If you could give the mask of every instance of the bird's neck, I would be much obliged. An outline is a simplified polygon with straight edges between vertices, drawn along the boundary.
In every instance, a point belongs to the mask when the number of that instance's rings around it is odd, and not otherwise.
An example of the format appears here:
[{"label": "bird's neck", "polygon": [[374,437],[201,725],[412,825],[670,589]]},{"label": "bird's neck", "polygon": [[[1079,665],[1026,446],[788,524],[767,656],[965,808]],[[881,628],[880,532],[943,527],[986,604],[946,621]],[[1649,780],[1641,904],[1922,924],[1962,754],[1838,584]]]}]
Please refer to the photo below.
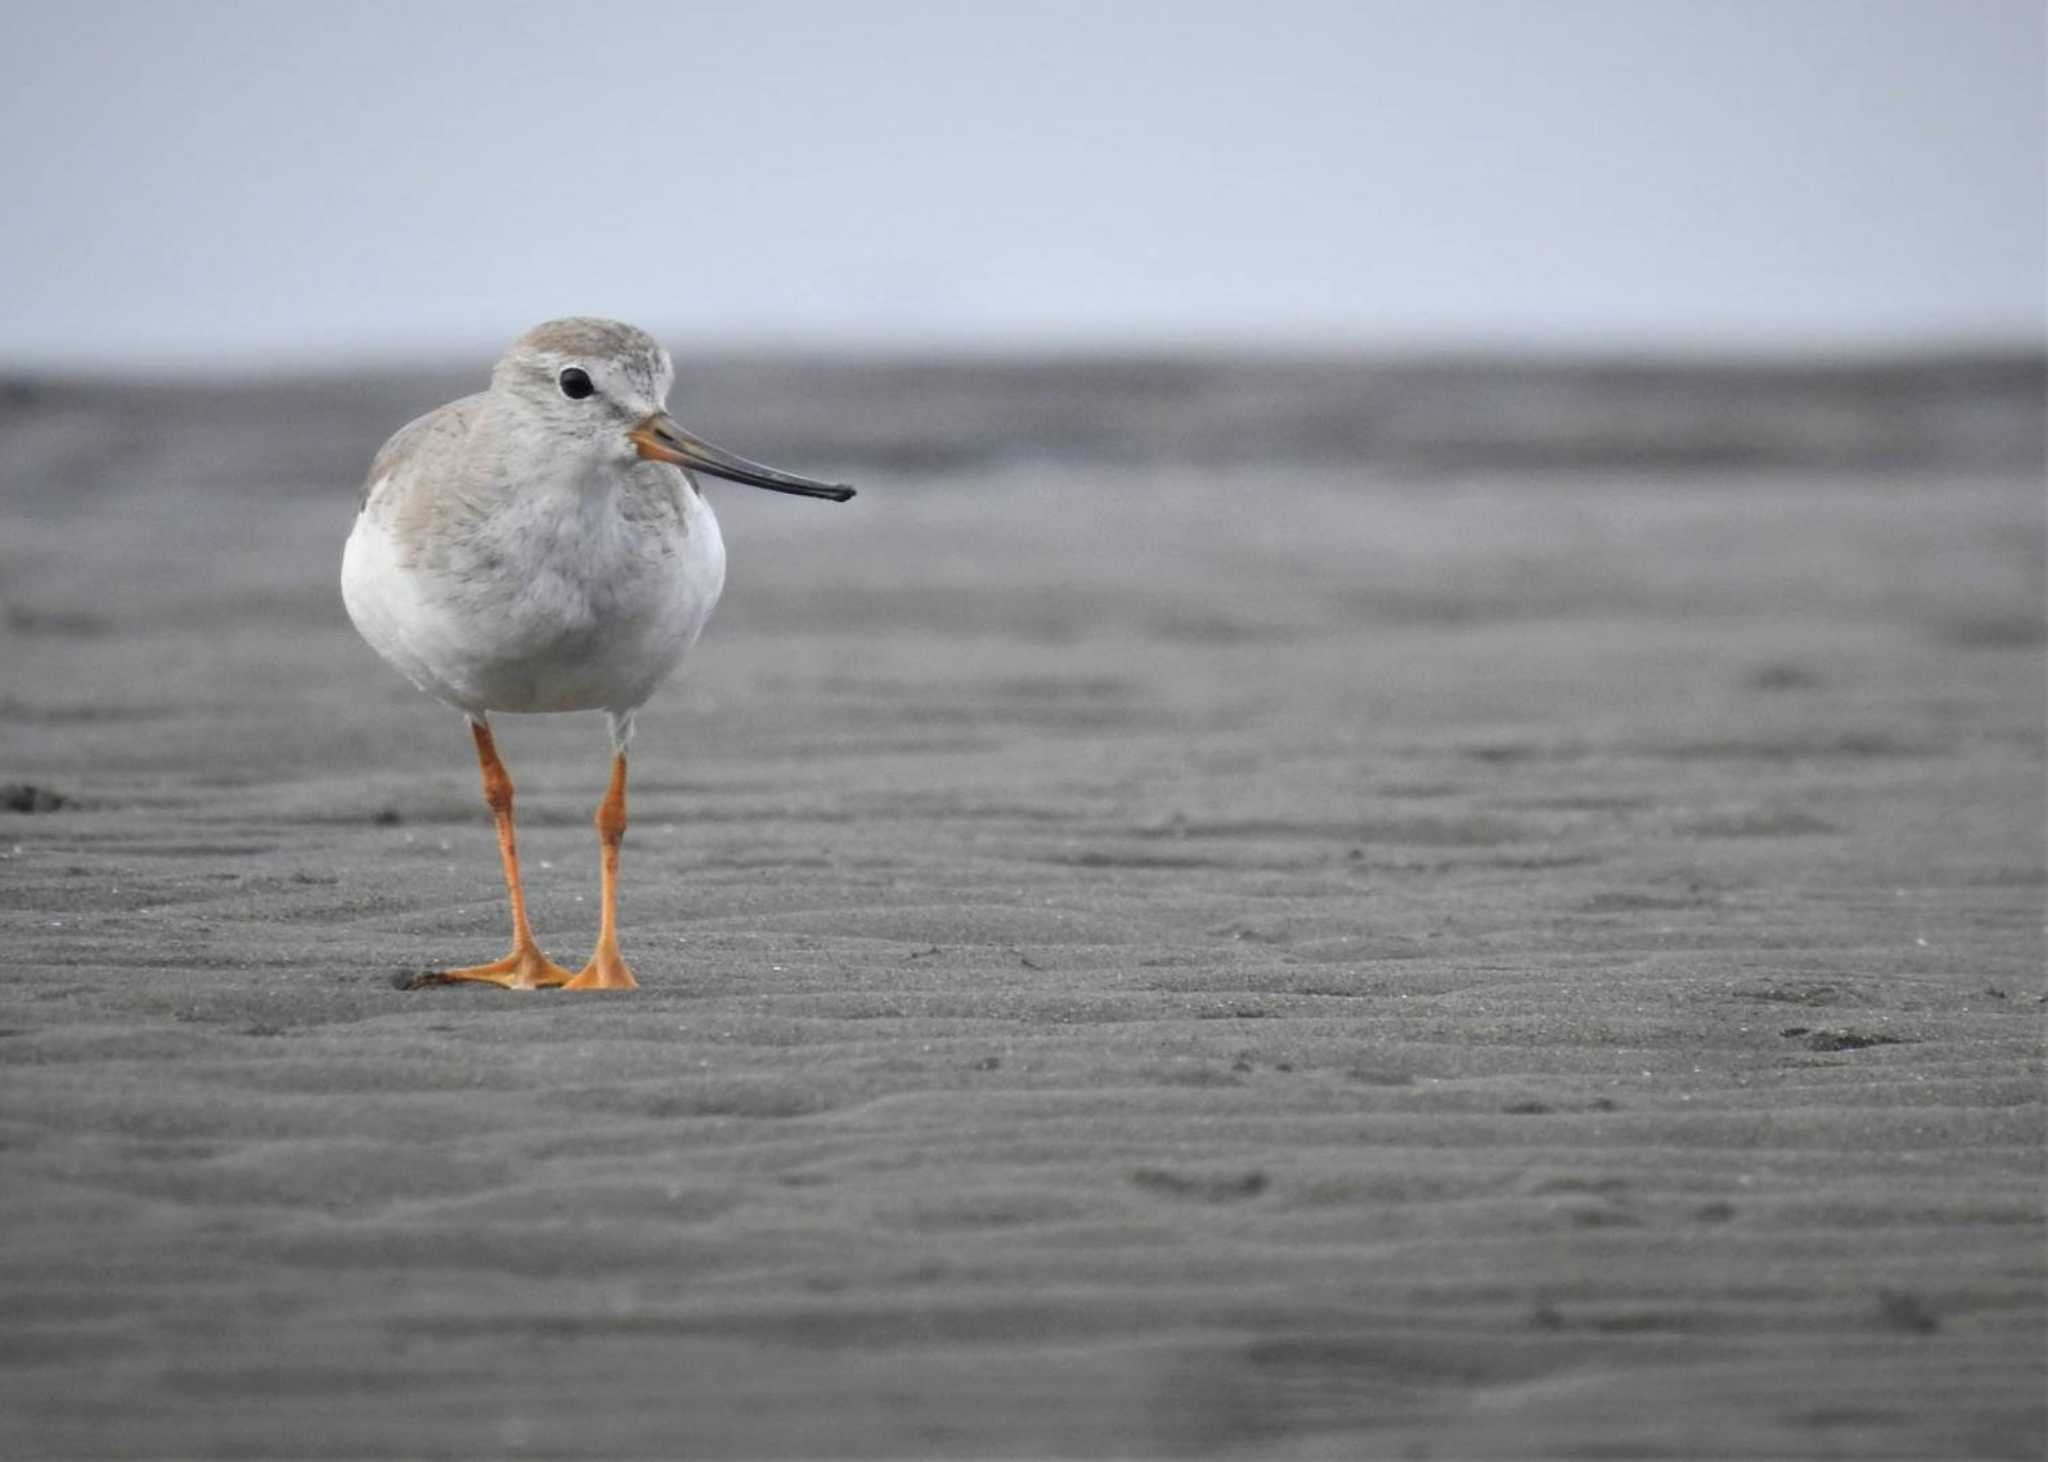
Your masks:
[{"label": "bird's neck", "polygon": [[564,506],[575,504],[593,506],[604,504],[618,489],[623,476],[617,463],[586,448],[584,442],[566,442],[529,419],[506,413],[496,434],[497,458],[491,480],[500,484],[518,483],[518,495],[525,499],[559,499]]}]

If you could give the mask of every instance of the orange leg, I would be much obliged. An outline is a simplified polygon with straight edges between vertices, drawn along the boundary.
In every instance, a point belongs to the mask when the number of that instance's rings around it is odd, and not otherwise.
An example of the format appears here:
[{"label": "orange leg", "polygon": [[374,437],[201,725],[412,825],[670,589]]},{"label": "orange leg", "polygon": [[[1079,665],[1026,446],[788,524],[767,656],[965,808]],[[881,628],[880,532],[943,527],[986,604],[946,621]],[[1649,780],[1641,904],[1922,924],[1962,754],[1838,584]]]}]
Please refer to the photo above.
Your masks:
[{"label": "orange leg", "polygon": [[638,984],[620,953],[616,936],[616,904],[619,851],[626,825],[626,758],[623,748],[615,751],[607,792],[596,811],[595,822],[600,840],[601,870],[601,923],[596,947],[587,965],[564,987],[571,989],[632,989]]},{"label": "orange leg", "polygon": [[485,801],[493,814],[512,919],[513,948],[504,958],[488,964],[427,974],[417,978],[412,985],[471,980],[484,981],[515,989],[532,989],[563,984],[570,979],[570,972],[546,958],[537,945],[529,924],[520,876],[513,821],[513,785],[497,753],[488,724],[474,719],[471,724],[481,770]]}]

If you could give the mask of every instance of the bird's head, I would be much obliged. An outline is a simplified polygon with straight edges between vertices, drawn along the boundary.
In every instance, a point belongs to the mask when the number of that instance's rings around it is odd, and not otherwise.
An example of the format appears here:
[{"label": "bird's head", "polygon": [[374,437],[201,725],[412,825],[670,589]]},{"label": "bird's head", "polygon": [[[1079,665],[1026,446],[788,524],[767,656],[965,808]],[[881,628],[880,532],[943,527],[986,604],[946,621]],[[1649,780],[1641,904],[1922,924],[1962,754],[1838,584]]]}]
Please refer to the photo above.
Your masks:
[{"label": "bird's head", "polygon": [[685,432],[668,414],[665,404],[674,377],[670,354],[648,334],[628,324],[590,317],[572,317],[547,322],[525,333],[505,354],[494,371],[492,387],[554,440],[582,445],[592,459],[626,464],[638,458],[671,463],[682,468],[781,492],[845,502],[854,495],[853,487],[809,479],[749,461]]}]

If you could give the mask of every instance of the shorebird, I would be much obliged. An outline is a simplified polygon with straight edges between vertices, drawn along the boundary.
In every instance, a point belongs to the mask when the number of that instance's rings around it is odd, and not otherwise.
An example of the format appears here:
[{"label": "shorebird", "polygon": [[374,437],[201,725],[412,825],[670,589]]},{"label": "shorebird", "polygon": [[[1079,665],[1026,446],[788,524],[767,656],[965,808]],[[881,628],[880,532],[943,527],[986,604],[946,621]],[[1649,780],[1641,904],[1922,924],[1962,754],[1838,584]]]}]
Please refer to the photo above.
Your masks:
[{"label": "shorebird", "polygon": [[[855,489],[789,474],[733,455],[686,432],[664,409],[674,372],[669,354],[648,334],[619,322],[579,316],[540,324],[514,343],[495,367],[489,389],[439,407],[398,430],[374,457],[343,557],[341,585],[347,612],[368,644],[412,682],[468,717],[501,856],[512,925],[511,952],[493,963],[426,974],[411,982],[484,981],[511,988],[623,989],[637,984],[616,941],[618,851],[626,826],[626,757],[635,714],[695,642],[722,593],[726,556],[718,525],[693,473],[793,494],[845,502]],[[555,964],[540,951],[527,918],[514,833],[512,781],[495,748],[488,714],[569,712],[603,710],[613,750],[609,783],[594,817],[600,841],[601,913],[595,952],[579,972]]]}]

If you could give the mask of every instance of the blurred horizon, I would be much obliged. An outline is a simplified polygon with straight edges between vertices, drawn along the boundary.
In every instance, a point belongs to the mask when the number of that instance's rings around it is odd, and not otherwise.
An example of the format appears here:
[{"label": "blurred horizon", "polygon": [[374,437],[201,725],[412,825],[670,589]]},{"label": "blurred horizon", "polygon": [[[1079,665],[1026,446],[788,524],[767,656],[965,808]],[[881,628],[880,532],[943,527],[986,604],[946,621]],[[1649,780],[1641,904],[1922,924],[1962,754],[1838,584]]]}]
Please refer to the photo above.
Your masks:
[{"label": "blurred horizon", "polygon": [[[1661,386],[1742,381],[1854,382],[1873,377],[1905,377],[1933,388],[1951,376],[2048,382],[2048,340],[1923,338],[1892,341],[1788,340],[1757,345],[1675,341],[1638,345],[1392,341],[1199,340],[918,342],[709,339],[641,320],[674,353],[679,387],[697,378],[786,373],[824,378],[864,371],[895,375],[951,373],[978,386],[1012,371],[1034,376],[1263,375],[1389,376],[1419,381],[1435,378],[1578,379],[1590,386],[1611,385],[1630,372],[1656,377]],[[444,391],[485,388],[494,362],[517,334],[499,340],[256,357],[23,360],[0,356],[0,391],[34,396],[65,391],[181,389],[186,386],[246,389],[350,388],[375,371],[395,386]]]},{"label": "blurred horizon", "polygon": [[1368,0],[1355,4],[1032,6],[999,14],[909,4],[620,7],[568,15],[539,5],[155,6],[111,1],[12,16],[0,109],[17,141],[0,168],[14,226],[0,234],[0,268],[14,287],[0,348],[4,373],[223,374],[487,360],[537,319],[582,312],[633,319],[683,355],[913,357],[1230,355],[1732,360],[2038,354],[2048,331],[2048,37],[2040,5],[2013,1],[1811,0],[1806,5]]}]

